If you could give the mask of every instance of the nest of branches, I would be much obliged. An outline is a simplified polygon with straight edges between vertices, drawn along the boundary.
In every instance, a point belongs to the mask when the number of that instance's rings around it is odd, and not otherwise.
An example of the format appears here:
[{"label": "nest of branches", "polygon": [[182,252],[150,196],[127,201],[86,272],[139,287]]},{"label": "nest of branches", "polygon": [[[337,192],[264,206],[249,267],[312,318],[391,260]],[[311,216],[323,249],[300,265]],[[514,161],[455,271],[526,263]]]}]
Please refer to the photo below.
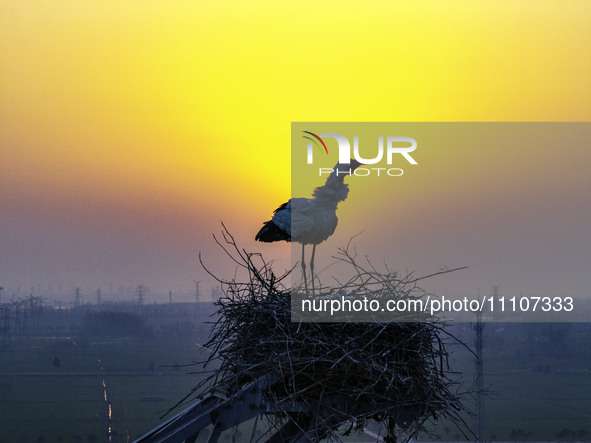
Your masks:
[{"label": "nest of branches", "polygon": [[[291,291],[284,283],[290,272],[277,276],[259,254],[252,254],[238,248],[232,236],[224,229],[222,241],[216,240],[248,277],[241,282],[237,277],[229,281],[219,279],[224,295],[217,302],[217,318],[206,346],[213,352],[206,364],[218,362],[217,368],[201,386],[201,391],[220,390],[232,393],[263,377],[271,377],[272,382],[264,394],[269,411],[268,418],[274,426],[283,426],[287,420],[299,421],[295,424],[315,442],[326,438],[336,441],[353,430],[363,429],[371,419],[382,424],[389,438],[416,436],[428,419],[449,418],[463,430],[469,431],[461,417],[462,404],[458,386],[450,377],[446,344],[453,338],[446,333],[443,324],[436,322],[342,322],[338,323],[294,322],[291,316]],[[361,293],[378,297],[386,293],[398,297],[416,297],[418,279],[401,278],[394,272],[379,273],[371,266],[369,270],[359,266],[347,251],[343,250],[340,258],[351,264],[353,277],[344,284],[332,289],[317,289],[314,296],[319,297],[346,289],[348,293]],[[295,404],[300,405],[300,414],[286,412]]]}]

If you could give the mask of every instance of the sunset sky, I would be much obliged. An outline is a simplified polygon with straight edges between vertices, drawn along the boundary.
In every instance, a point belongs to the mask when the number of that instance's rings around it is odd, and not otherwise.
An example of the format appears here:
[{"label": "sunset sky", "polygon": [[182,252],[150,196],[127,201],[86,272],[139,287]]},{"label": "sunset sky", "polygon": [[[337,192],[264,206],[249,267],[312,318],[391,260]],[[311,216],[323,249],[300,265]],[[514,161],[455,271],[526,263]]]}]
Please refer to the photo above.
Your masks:
[{"label": "sunset sky", "polygon": [[[8,288],[56,285],[106,288],[110,284],[132,286],[143,283],[159,291],[191,291],[194,279],[213,284],[198,264],[199,250],[212,268],[231,278],[232,269],[210,238],[224,221],[243,248],[259,251],[289,268],[289,244],[255,245],[254,235],[276,207],[290,197],[291,122],[371,122],[586,122],[591,117],[591,3],[587,1],[434,1],[400,2],[306,1],[287,3],[270,1],[101,1],[77,0],[47,1],[1,0],[0,23],[0,286]],[[574,168],[571,182],[558,184],[571,194],[550,201],[563,203],[562,212],[576,207],[575,220],[559,240],[574,245],[577,283],[569,291],[580,292],[588,272],[589,180],[581,166],[590,157],[579,148],[566,166],[544,152],[545,167]],[[459,223],[432,199],[434,186],[459,189],[454,181],[425,174],[412,199],[436,209],[448,232],[429,231],[445,238],[461,238],[470,222]],[[530,169],[526,187],[497,189],[504,209],[520,208],[539,182],[549,189],[545,176]],[[420,265],[420,253],[426,253],[425,268],[455,264],[455,257],[410,250],[424,235],[414,229],[404,244],[410,257],[399,265]],[[470,278],[468,287],[508,284],[506,289],[540,291],[544,288],[517,288],[517,283]],[[474,180],[465,199],[491,192],[490,181]],[[423,165],[440,161],[454,164],[454,152],[422,157]],[[494,236],[479,246],[500,246]],[[473,223],[482,226],[487,219],[474,216]],[[520,198],[504,201],[514,191]]]}]

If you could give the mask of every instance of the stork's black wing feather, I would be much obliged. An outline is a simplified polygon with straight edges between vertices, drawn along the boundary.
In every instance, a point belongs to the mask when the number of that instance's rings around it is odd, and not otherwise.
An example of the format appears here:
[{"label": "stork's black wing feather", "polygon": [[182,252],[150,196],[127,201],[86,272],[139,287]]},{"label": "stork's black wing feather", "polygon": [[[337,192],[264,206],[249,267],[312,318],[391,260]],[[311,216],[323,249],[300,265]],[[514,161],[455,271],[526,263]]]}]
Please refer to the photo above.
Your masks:
[{"label": "stork's black wing feather", "polygon": [[291,238],[287,232],[274,224],[273,220],[268,220],[270,221],[265,222],[263,226],[258,233],[255,238],[255,240],[263,242],[272,242],[284,240],[290,242]]},{"label": "stork's black wing feather", "polygon": [[[266,222],[257,234],[255,240],[263,242],[287,241],[291,241],[291,237],[289,233],[284,229],[276,225],[273,219]],[[285,210],[290,202],[286,202],[276,209],[274,212],[276,214],[280,211]]]}]

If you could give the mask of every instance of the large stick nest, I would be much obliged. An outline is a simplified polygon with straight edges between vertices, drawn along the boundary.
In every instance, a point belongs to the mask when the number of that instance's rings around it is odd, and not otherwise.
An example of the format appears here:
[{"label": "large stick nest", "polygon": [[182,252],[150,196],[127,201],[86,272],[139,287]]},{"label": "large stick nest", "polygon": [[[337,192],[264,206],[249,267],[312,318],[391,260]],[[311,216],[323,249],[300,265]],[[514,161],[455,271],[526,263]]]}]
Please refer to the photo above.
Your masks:
[{"label": "large stick nest", "polygon": [[[265,376],[274,375],[276,380],[265,394],[265,399],[273,413],[267,418],[278,427],[295,416],[284,413],[287,405],[297,403],[305,407],[305,424],[296,423],[316,440],[326,438],[337,441],[353,429],[363,429],[369,420],[384,424],[390,439],[401,433],[406,436],[417,435],[428,419],[449,418],[461,428],[466,428],[460,415],[462,404],[457,384],[451,380],[446,345],[450,336],[445,333],[444,325],[437,322],[415,322],[327,323],[293,322],[290,313],[291,291],[283,283],[290,273],[277,276],[259,254],[252,254],[238,248],[233,238],[224,227],[223,241],[216,240],[248,277],[244,281],[219,279],[224,294],[217,302],[217,318],[206,346],[213,352],[206,364],[219,362],[218,368],[199,386],[203,392],[211,390],[237,392],[246,385]],[[368,270],[360,267],[346,250],[341,250],[341,259],[350,263],[355,276],[344,285],[350,293],[357,289],[377,296],[386,290],[397,297],[415,297],[417,279],[400,279],[396,273],[379,274],[372,266]],[[343,288],[316,290],[316,295],[330,294]],[[367,285],[369,277],[374,286]]]}]

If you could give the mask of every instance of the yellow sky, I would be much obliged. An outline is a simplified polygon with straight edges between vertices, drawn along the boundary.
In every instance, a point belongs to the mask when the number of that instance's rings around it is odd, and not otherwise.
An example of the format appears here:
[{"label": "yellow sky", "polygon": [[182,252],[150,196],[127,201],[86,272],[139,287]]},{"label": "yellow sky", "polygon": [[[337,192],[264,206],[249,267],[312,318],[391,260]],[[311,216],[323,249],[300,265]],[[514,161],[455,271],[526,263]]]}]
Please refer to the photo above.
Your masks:
[{"label": "yellow sky", "polygon": [[[73,232],[98,237],[87,225],[98,218],[115,226],[100,236],[116,243],[140,223],[146,236],[135,239],[134,249],[148,238],[161,237],[154,251],[182,243],[188,235],[195,250],[219,220],[240,220],[237,230],[248,239],[275,206],[288,197],[290,186],[290,122],[295,121],[588,121],[591,114],[591,29],[591,3],[584,1],[433,1],[399,2],[306,1],[296,2],[252,1],[47,1],[2,0],[0,19],[0,202],[5,216],[1,236],[17,238],[4,247],[5,251],[19,250],[19,261],[30,261],[33,275],[43,268],[43,262],[33,265],[40,252],[26,240],[28,230],[35,230],[40,216],[53,221],[47,235],[64,240]],[[4,269],[17,269],[22,264],[3,256]],[[64,271],[57,268],[46,279],[65,280]],[[20,274],[12,279],[27,284],[38,277]],[[91,247],[71,242],[64,250]],[[188,249],[171,262],[187,260]],[[177,240],[165,243],[167,234]],[[106,260],[97,255],[94,264]]]}]

